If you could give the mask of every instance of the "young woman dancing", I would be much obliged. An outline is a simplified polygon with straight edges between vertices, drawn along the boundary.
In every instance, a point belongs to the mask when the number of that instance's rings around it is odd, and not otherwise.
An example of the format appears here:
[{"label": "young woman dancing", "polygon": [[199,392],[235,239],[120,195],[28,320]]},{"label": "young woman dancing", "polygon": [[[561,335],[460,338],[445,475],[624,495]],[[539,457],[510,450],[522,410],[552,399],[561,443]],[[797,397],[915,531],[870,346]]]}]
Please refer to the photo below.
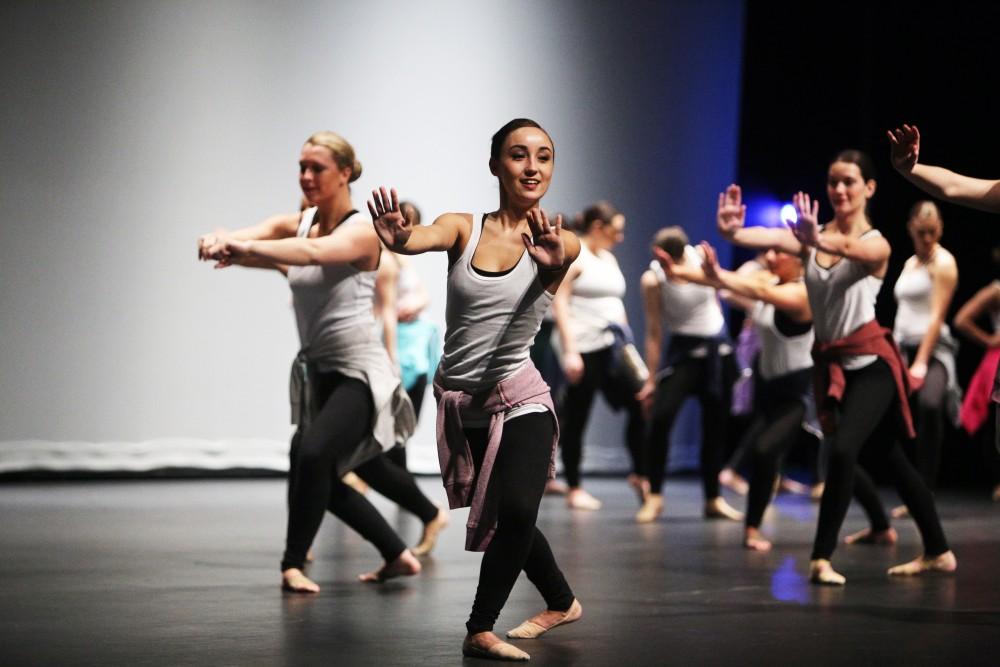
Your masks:
[{"label": "young woman dancing", "polygon": [[649,483],[645,476],[645,426],[640,404],[635,396],[635,388],[629,386],[615,365],[615,342],[629,331],[624,302],[626,282],[612,251],[624,238],[625,216],[607,202],[598,202],[584,211],[581,222],[581,256],[570,266],[554,299],[553,304],[562,367],[568,382],[565,394],[559,405],[560,445],[564,471],[568,485],[567,505],[573,509],[597,510],[602,503],[582,488],[580,470],[584,434],[596,392],[600,389],[613,408],[627,410],[625,438],[633,466],[628,482],[636,489],[642,504],[649,489]]},{"label": "young woman dancing", "polygon": [[[894,322],[893,335],[909,368],[910,381],[915,393],[911,400],[916,432],[912,458],[930,490],[935,488],[948,416],[957,416],[960,393],[955,366],[957,345],[945,320],[958,280],[958,269],[954,256],[939,244],[944,226],[939,210],[932,201],[920,201],[913,206],[906,226],[914,245],[915,254],[908,258],[894,287],[894,294],[898,307]],[[894,518],[908,514],[904,505],[893,509]]]},{"label": "young woman dancing", "polygon": [[505,660],[528,660],[529,654],[498,638],[491,630],[522,569],[543,596],[548,608],[508,633],[511,638],[534,638],[557,626],[580,619],[583,610],[558,567],[548,542],[534,524],[546,482],[553,474],[558,425],[549,389],[529,359],[529,349],[545,312],[580,247],[575,235],[561,232],[561,218],[550,221],[539,206],[552,178],[555,156],[552,139],[535,121],[515,118],[492,137],[489,166],[500,187],[499,209],[486,214],[446,213],[426,227],[414,227],[401,214],[395,190],[376,191],[368,205],[380,237],[389,249],[406,255],[445,250],[449,260],[444,348],[434,386],[438,403],[438,445],[443,478],[452,508],[471,505],[466,546],[471,551],[484,550],[478,587],[462,648],[465,655]]},{"label": "young woman dancing", "polygon": [[[736,369],[725,328],[725,322],[715,289],[668,277],[658,261],[654,260],[640,278],[646,317],[645,352],[647,366],[652,373],[638,395],[648,411],[649,426],[647,443],[648,471],[651,491],[635,519],[641,523],[654,521],[663,512],[663,498],[661,493],[673,424],[682,405],[689,396],[696,396],[701,404],[702,436],[700,466],[705,502],[704,513],[706,518],[742,519],[743,515],[730,506],[721,495],[719,479],[725,443],[725,428],[729,415],[729,396]],[[665,252],[676,265],[698,267],[704,262],[701,252],[688,244],[688,237],[682,228],[675,226],[662,229],[654,237],[653,247]],[[672,335],[662,364],[660,359],[665,331]]]},{"label": "young woman dancing", "polygon": [[720,268],[714,248],[706,243],[701,243],[705,261],[700,267],[675,264],[667,253],[657,249],[657,257],[669,276],[728,291],[728,301],[748,313],[760,342],[760,353],[755,364],[754,411],[758,416],[749,429],[754,435],[751,450],[752,474],[749,485],[743,545],[754,551],[769,551],[773,545],[759,533],[763,516],[773,494],[783,457],[802,435],[803,426],[818,436],[811,382],[813,364],[811,353],[813,343],[812,314],[802,277],[803,271],[801,258],[768,249],[763,257],[767,271],[762,274],[743,275]]},{"label": "young woman dancing", "polygon": [[420,492],[411,475],[385,458],[383,452],[410,436],[414,421],[412,409],[375,329],[372,311],[373,286],[382,247],[368,220],[358,215],[351,202],[349,185],[362,174],[351,145],[334,132],[321,132],[309,137],[302,149],[299,161],[301,191],[312,206],[300,213],[274,216],[255,226],[230,233],[220,232],[199,239],[200,257],[217,261],[217,268],[233,264],[282,267],[289,280],[302,348],[293,367],[293,399],[298,399],[299,444],[292,463],[286,546],[281,565],[283,588],[298,592],[318,592],[320,587],[303,573],[306,556],[327,508],[374,545],[385,560],[383,567],[359,577],[366,582],[419,573],[420,562],[367,499],[340,480],[351,469],[375,490],[421,518],[425,526],[420,551],[427,551],[449,518]]},{"label": "young woman dancing", "polygon": [[801,192],[794,197],[799,223],[792,229],[744,228],[745,211],[738,186],[731,186],[720,196],[719,231],[737,244],[755,248],[772,248],[800,256],[805,264],[805,281],[815,327],[816,398],[825,431],[832,438],[831,453],[810,565],[810,580],[817,584],[844,585],[846,578],[834,570],[830,562],[855,484],[855,465],[862,447],[873,447],[887,458],[896,478],[897,489],[914,518],[924,543],[924,555],[889,570],[892,575],[916,575],[930,570],[953,571],[958,564],[947,543],[931,493],[894,438],[877,443],[868,439],[883,420],[898,420],[904,436],[914,437],[907,396],[908,386],[904,365],[889,332],[878,325],[874,311],[876,297],[888,265],[890,246],[867,218],[867,203],[877,188],[870,159],[860,151],[841,151],[827,168],[827,195],[835,213],[832,221],[821,227],[818,222],[818,204]]}]

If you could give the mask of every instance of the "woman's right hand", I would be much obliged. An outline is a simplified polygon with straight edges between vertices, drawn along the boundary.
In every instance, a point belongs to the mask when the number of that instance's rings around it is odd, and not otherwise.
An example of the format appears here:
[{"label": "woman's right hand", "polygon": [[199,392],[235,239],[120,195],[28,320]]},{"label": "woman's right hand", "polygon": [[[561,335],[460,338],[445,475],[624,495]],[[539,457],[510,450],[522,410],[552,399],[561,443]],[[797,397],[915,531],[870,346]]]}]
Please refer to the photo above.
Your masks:
[{"label": "woman's right hand", "polygon": [[639,403],[646,418],[649,418],[652,412],[653,401],[655,396],[656,385],[652,375],[650,375],[650,378],[636,394],[636,398]]},{"label": "woman's right hand", "polygon": [[225,230],[220,228],[211,233],[203,235],[198,239],[198,258],[203,261],[213,259],[211,255],[213,250],[217,248],[220,244],[224,242],[225,238],[228,234]]},{"label": "woman's right hand", "polygon": [[400,211],[398,195],[394,188],[387,191],[384,186],[377,190],[372,190],[372,199],[368,201],[368,206],[376,232],[386,247],[394,251],[399,251],[404,248],[412,233],[412,225]]},{"label": "woman's right hand", "polygon": [[582,357],[579,353],[574,352],[572,353],[567,353],[562,356],[562,368],[567,380],[571,385],[575,385],[582,379],[584,371],[584,365]]},{"label": "woman's right hand", "polygon": [[732,183],[724,193],[719,193],[717,215],[717,226],[720,233],[727,238],[732,238],[736,231],[744,226],[746,213],[746,206],[742,203],[740,186]]},{"label": "woman's right hand", "polygon": [[905,174],[913,170],[919,160],[920,136],[918,127],[905,124],[901,127],[887,132],[890,143],[890,159],[893,166],[897,171]]}]

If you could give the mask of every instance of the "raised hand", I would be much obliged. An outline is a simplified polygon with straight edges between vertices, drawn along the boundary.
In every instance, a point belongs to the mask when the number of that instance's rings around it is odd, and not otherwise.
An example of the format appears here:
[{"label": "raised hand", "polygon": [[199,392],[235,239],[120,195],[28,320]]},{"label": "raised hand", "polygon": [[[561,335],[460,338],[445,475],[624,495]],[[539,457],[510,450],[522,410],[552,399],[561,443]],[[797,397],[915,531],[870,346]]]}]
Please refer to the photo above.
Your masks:
[{"label": "raised hand", "polygon": [[887,132],[890,143],[890,160],[895,169],[904,173],[910,172],[918,162],[920,145],[920,135],[917,127],[904,124],[902,127]]},{"label": "raised hand", "polygon": [[376,232],[384,244],[391,250],[398,251],[404,248],[412,233],[412,225],[401,212],[399,206],[399,201],[396,190],[392,188],[388,192],[384,186],[379,189],[372,191],[372,199],[368,201],[368,206]]},{"label": "raised hand", "polygon": [[811,201],[810,196],[800,191],[793,198],[793,202],[797,215],[797,221],[791,225],[791,230],[798,241],[804,245],[815,246],[819,243],[819,228],[818,217],[819,201]]},{"label": "raised hand", "polygon": [[717,227],[722,236],[731,237],[738,229],[743,227],[745,222],[746,208],[741,199],[741,188],[735,184],[731,184],[724,193],[719,193],[717,216]]},{"label": "raised hand", "polygon": [[669,254],[664,249],[654,245],[653,250],[654,257],[663,269],[665,274],[669,277],[673,278],[678,277],[677,274],[678,265]]},{"label": "raised hand", "polygon": [[705,257],[702,265],[702,269],[706,278],[714,283],[720,282],[720,276],[719,272],[721,269],[717,256],[716,250],[706,241],[702,241],[700,245]]},{"label": "raised hand", "polygon": [[551,224],[544,211],[536,207],[528,211],[528,224],[532,235],[521,233],[522,239],[529,255],[541,268],[551,270],[560,269],[565,261],[565,248],[561,235],[562,219],[561,215],[557,215],[554,224]]}]

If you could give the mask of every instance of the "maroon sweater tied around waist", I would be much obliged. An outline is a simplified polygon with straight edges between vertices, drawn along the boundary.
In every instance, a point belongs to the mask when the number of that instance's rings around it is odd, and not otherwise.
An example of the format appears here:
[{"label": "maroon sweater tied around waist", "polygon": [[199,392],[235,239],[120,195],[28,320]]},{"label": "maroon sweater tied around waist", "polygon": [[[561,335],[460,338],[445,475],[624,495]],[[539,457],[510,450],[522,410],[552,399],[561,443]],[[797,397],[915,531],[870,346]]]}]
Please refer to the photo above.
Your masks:
[{"label": "maroon sweater tied around waist", "polygon": [[817,406],[825,435],[831,435],[836,429],[836,406],[842,399],[846,383],[842,360],[843,356],[876,355],[888,364],[897,388],[896,407],[900,422],[901,433],[911,439],[916,436],[908,400],[909,392],[909,381],[906,367],[890,330],[880,326],[876,320],[872,320],[841,339],[823,343],[816,341],[812,351],[814,362],[814,383]]}]

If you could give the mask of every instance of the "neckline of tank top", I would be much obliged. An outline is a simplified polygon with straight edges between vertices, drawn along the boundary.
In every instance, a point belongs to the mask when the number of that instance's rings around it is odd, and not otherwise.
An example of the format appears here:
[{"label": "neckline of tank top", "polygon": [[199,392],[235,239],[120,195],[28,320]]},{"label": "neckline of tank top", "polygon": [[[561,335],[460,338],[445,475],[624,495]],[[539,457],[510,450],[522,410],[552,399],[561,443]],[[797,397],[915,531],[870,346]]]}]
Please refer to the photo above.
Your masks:
[{"label": "neckline of tank top", "polygon": [[[818,248],[813,247],[815,251],[813,254],[813,263],[819,268],[825,271],[831,271],[848,258],[842,256],[837,258],[838,259],[829,266],[824,266],[820,263],[818,258],[819,252]],[[873,226],[872,226],[857,237],[859,239],[863,238],[871,232],[879,231]],[[825,229],[826,225],[820,230]]]},{"label": "neckline of tank top", "polygon": [[[345,214],[338,222],[336,226],[331,230],[330,234],[336,231],[345,222],[353,216],[358,213],[358,210],[353,208]],[[317,210],[313,213],[313,217],[310,223],[309,229],[319,224],[316,218],[316,213],[318,213],[318,207],[310,207]],[[308,230],[307,235],[308,237]]]},{"label": "neckline of tank top", "polygon": [[489,271],[476,267],[474,263],[475,254],[482,239],[482,232],[485,227],[485,222],[490,213],[483,213],[482,215],[479,233],[476,239],[476,244],[469,257],[469,266],[474,274],[480,277],[487,278],[499,278],[507,275],[513,272],[523,260],[527,250],[523,249],[516,262],[508,268],[500,271]]}]

